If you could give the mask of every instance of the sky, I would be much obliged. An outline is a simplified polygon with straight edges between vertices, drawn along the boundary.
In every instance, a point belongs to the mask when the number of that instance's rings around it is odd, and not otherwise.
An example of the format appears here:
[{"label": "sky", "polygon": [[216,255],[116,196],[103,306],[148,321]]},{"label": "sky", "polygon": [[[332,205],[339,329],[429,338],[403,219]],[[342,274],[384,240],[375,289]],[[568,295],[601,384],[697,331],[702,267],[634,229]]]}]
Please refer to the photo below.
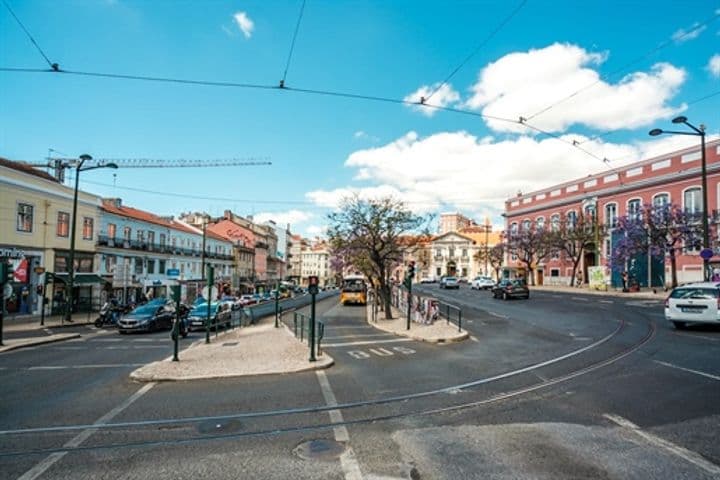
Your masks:
[{"label": "sky", "polygon": [[[696,136],[647,136],[651,128],[674,129],[670,119],[683,114],[695,125],[706,124],[708,139],[720,136],[720,0],[643,0],[373,1],[287,0],[262,1],[0,0],[0,157],[42,164],[48,156],[74,158],[87,153],[95,159],[129,158],[267,161],[272,165],[192,168],[141,168],[99,169],[80,174],[81,189],[107,197],[121,197],[124,204],[166,216],[197,210],[220,216],[224,210],[290,225],[292,232],[311,237],[323,234],[329,213],[349,194],[369,198],[392,195],[423,216],[457,211],[502,228],[504,201],[519,192],[533,191],[699,143]],[[233,83],[225,86],[135,80],[50,72],[52,62],[65,72],[83,72]],[[9,10],[17,16],[42,52],[34,45]],[[299,90],[348,93],[352,96],[317,94]]]}]

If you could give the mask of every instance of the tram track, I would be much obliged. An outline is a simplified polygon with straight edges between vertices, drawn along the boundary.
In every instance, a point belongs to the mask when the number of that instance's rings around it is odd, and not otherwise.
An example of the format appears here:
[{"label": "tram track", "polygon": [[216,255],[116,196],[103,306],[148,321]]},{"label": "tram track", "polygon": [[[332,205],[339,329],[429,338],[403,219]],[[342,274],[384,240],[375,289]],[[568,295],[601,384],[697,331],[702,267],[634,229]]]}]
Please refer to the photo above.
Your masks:
[{"label": "tram track", "polygon": [[[158,431],[167,432],[170,426],[186,427],[205,422],[247,421],[275,417],[293,417],[337,410],[346,410],[376,407],[386,405],[397,405],[403,408],[400,412],[371,414],[338,422],[304,422],[293,426],[261,428],[234,432],[178,438],[107,443],[69,448],[65,447],[0,451],[0,458],[34,455],[44,455],[62,452],[75,452],[122,448],[156,447],[191,443],[276,435],[329,429],[342,425],[349,426],[398,420],[406,418],[437,415],[459,411],[508,400],[565,382],[608,366],[632,354],[651,341],[657,331],[654,322],[647,320],[647,328],[641,338],[634,340],[610,355],[564,373],[519,387],[480,398],[438,407],[415,408],[408,412],[405,404],[460,391],[478,395],[484,395],[475,388],[526,374],[553,365],[562,365],[564,361],[596,351],[602,346],[609,346],[611,340],[619,340],[622,334],[627,332],[628,322],[620,318],[617,328],[607,336],[589,345],[560,356],[497,375],[433,390],[376,399],[344,403],[332,406],[317,406],[212,416],[205,416],[85,425],[74,425],[8,430],[0,431],[0,437],[54,433],[65,433],[80,430],[107,431],[120,430],[127,435],[129,429],[137,433],[141,432],[148,433],[148,429],[156,427]],[[454,398],[448,395],[442,401]]]}]

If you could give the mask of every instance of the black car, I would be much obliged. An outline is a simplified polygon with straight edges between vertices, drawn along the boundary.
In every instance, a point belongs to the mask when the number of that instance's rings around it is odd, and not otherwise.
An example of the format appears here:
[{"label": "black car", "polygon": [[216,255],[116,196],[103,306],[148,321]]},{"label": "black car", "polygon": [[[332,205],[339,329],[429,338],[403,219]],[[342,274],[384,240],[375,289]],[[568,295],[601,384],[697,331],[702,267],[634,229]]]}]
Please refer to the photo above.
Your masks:
[{"label": "black car", "polygon": [[151,303],[139,306],[118,320],[118,330],[122,334],[133,331],[154,331],[162,329],[171,329],[175,316],[175,306],[173,302],[168,300],[160,301],[156,300]]},{"label": "black car", "polygon": [[[213,302],[210,306],[210,328],[216,325],[227,326],[231,320],[232,311],[228,303]],[[189,330],[204,330],[208,316],[208,304],[204,303],[196,306],[192,309],[188,315],[186,324]]]},{"label": "black car", "polygon": [[493,298],[501,298],[505,300],[513,298],[521,298],[528,299],[530,294],[529,289],[526,283],[523,279],[503,279],[496,285],[491,290]]}]

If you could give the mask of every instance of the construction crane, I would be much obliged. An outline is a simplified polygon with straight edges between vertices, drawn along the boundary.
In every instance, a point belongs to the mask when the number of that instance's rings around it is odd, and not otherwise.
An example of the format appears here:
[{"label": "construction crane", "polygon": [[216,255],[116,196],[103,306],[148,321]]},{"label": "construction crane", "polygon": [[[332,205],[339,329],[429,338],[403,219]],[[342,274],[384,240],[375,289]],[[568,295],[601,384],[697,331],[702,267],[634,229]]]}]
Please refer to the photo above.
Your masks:
[{"label": "construction crane", "polygon": [[[112,158],[92,159],[99,165],[113,163],[122,168],[188,168],[211,167],[248,166],[264,166],[273,164],[265,158],[231,159],[214,159],[210,160],[192,159],[162,159],[140,158]],[[53,169],[55,178],[62,183],[65,179],[65,170],[74,166],[78,159],[72,158],[46,157],[48,163],[42,164],[27,164],[34,167],[44,167]]]}]

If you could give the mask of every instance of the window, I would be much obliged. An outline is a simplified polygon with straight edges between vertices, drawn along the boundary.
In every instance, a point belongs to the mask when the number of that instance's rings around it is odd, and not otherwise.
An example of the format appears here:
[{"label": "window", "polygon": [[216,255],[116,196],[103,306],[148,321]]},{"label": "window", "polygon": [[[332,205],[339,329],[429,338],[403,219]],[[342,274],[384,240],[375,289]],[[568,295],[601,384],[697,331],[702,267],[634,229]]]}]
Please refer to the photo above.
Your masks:
[{"label": "window", "polygon": [[136,256],[135,261],[135,274],[142,274],[143,272],[143,262],[142,258],[137,258]]},{"label": "window", "polygon": [[685,212],[691,215],[699,215],[703,209],[701,193],[701,188],[690,188],[684,192],[684,208]]},{"label": "window", "polygon": [[153,259],[148,259],[147,264],[147,273],[150,274],[154,274],[155,272],[155,260]]},{"label": "window", "polygon": [[512,234],[517,233],[518,229],[518,224],[516,223],[512,223],[510,227],[510,230]]},{"label": "window", "polygon": [[161,233],[159,236],[159,244],[162,248],[163,247],[166,245],[166,235]]},{"label": "window", "polygon": [[591,222],[594,224],[596,217],[596,209],[595,205],[589,205],[585,207],[584,215],[586,220],[587,221]]},{"label": "window", "polygon": [[145,238],[144,231],[142,230],[137,230],[136,236],[139,243],[144,243]]},{"label": "window", "polygon": [[571,230],[575,228],[577,224],[577,214],[575,211],[571,211],[567,213],[567,228]]},{"label": "window", "polygon": [[538,217],[535,221],[537,230],[540,231],[544,230],[545,225],[545,218],[543,217]]},{"label": "window", "polygon": [[662,194],[658,194],[653,197],[653,205],[657,207],[662,207],[667,205],[670,203],[670,199],[668,194],[666,193],[660,193]]},{"label": "window", "polygon": [[610,203],[605,206],[605,225],[609,228],[615,228],[617,225],[617,203]]},{"label": "window", "polygon": [[468,255],[468,250],[465,248],[463,248],[462,251],[462,257],[467,257]]},{"label": "window", "polygon": [[450,258],[454,258],[455,250],[453,246],[450,246],[448,249]]},{"label": "window", "polygon": [[129,242],[131,239],[131,229],[129,226],[125,226],[123,232],[123,236],[124,240]]},{"label": "window", "polygon": [[525,232],[530,231],[531,221],[528,219],[527,219],[523,221],[522,227]]},{"label": "window", "polygon": [[633,199],[628,202],[628,216],[631,220],[635,220],[640,219],[641,213],[641,199]]},{"label": "window", "polygon": [[437,248],[436,251],[436,256],[438,256],[438,257],[442,256],[442,250],[439,248]]},{"label": "window", "polygon": [[106,273],[115,273],[116,269],[117,259],[117,257],[113,255],[105,255],[105,263],[104,268]]},{"label": "window", "polygon": [[550,270],[550,276],[553,277],[559,277],[559,273],[560,273],[559,269],[558,269],[555,268]]},{"label": "window", "polygon": [[111,223],[109,223],[108,226],[108,236],[110,239],[114,239],[116,235],[116,232],[117,228],[115,224]]},{"label": "window", "polygon": [[16,227],[18,232],[32,232],[33,222],[33,206],[29,204],[22,203],[18,203],[17,208],[17,223]]},{"label": "window", "polygon": [[555,232],[559,231],[560,221],[560,216],[559,214],[555,214],[551,216],[551,230]]},{"label": "window", "polygon": [[82,238],[85,240],[93,240],[94,219],[89,217],[83,217],[83,231]]},{"label": "window", "polygon": [[436,270],[436,274],[438,277],[441,276],[441,267],[437,267]]},{"label": "window", "polygon": [[154,243],[155,232],[153,231],[148,231],[148,244],[152,246]]},{"label": "window", "polygon": [[58,212],[57,222],[56,229],[56,235],[59,237],[69,237],[69,227],[70,217],[69,213],[65,212]]}]

